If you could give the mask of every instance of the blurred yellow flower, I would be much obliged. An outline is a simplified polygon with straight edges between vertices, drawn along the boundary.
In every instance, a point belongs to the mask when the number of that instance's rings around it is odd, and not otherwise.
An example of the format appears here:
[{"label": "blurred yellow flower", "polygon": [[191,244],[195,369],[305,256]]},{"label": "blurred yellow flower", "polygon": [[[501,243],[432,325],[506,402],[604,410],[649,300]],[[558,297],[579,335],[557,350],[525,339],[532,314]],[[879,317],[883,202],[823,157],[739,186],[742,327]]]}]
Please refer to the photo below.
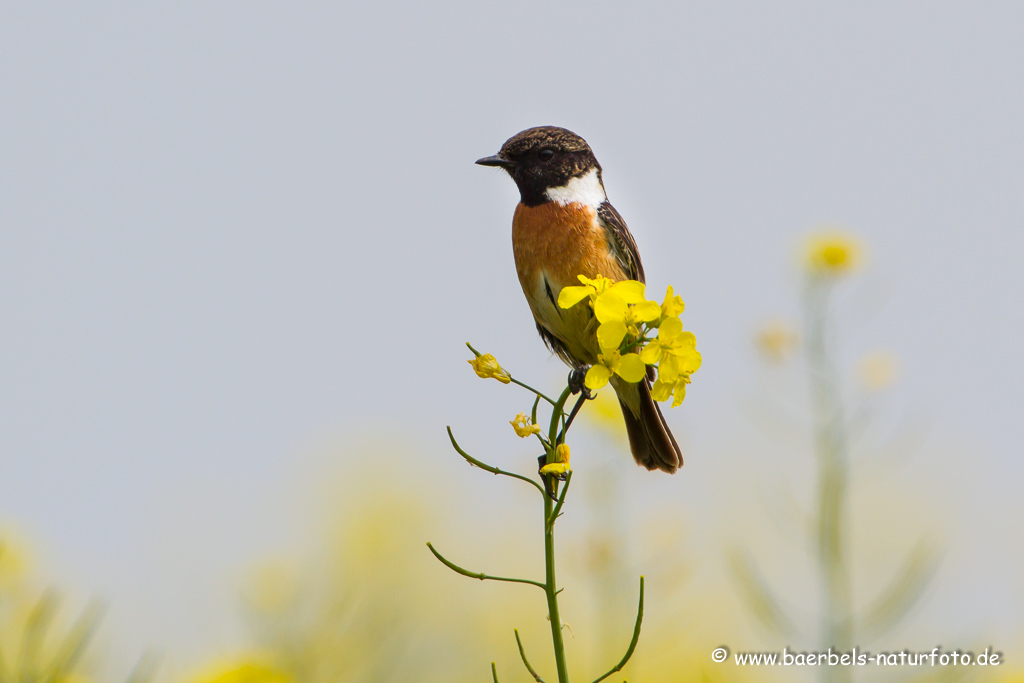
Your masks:
[{"label": "blurred yellow flower", "polygon": [[27,574],[29,565],[28,553],[24,544],[15,539],[11,532],[4,532],[0,537],[0,588],[8,587],[16,583]]},{"label": "blurred yellow flower", "polygon": [[786,360],[795,350],[798,344],[799,338],[795,329],[786,322],[780,319],[775,319],[767,322],[758,330],[755,336],[755,342],[758,349],[767,360],[778,363]]},{"label": "blurred yellow flower", "polygon": [[482,378],[493,378],[504,384],[510,383],[511,379],[508,373],[504,370],[500,366],[493,355],[489,354],[483,354],[471,360],[467,361],[471,365],[478,376]]},{"label": "blurred yellow flower", "polygon": [[570,448],[566,443],[561,443],[555,449],[555,462],[545,465],[540,469],[540,473],[546,475],[552,474],[557,475],[562,475],[572,470],[569,464],[570,456]]},{"label": "blurred yellow flower", "polygon": [[885,352],[876,352],[864,356],[859,363],[859,374],[864,387],[870,390],[882,390],[893,384],[898,374],[898,363],[896,358],[893,354]]},{"label": "blurred yellow flower", "polygon": [[291,683],[292,678],[278,669],[257,658],[227,663],[220,663],[214,664],[190,679],[189,683]]},{"label": "blurred yellow flower", "polygon": [[587,402],[587,410],[583,413],[584,417],[597,426],[609,429],[616,434],[620,434],[623,422],[621,408],[618,400],[613,392],[598,392],[592,400]]},{"label": "blurred yellow flower", "polygon": [[1008,672],[1007,672],[998,678],[999,683],[1024,683],[1024,670],[1018,669]]},{"label": "blurred yellow flower", "polygon": [[518,436],[524,438],[528,437],[534,434],[539,434],[541,430],[540,425],[532,424],[530,418],[523,413],[518,413],[514,419],[510,423]]},{"label": "blurred yellow flower", "polygon": [[637,353],[628,353],[623,355],[616,349],[612,349],[598,355],[598,364],[593,365],[588,371],[585,377],[584,382],[587,388],[593,390],[599,389],[607,384],[613,373],[634,384],[644,378],[646,371],[646,366]]},{"label": "blurred yellow flower", "polygon": [[860,265],[862,253],[860,242],[854,236],[835,230],[810,234],[805,240],[804,249],[804,266],[811,274],[832,275],[842,275]]}]

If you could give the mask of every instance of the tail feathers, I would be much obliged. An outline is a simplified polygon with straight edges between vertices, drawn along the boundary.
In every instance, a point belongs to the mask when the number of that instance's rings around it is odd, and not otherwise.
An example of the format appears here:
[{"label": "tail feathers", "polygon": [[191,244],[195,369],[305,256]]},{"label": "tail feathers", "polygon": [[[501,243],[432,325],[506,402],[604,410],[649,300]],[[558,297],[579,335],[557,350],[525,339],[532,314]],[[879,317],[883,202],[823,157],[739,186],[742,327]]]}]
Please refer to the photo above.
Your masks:
[{"label": "tail feathers", "polygon": [[[657,469],[671,474],[684,465],[680,449],[665,420],[660,408],[651,397],[649,383],[645,380],[635,384],[624,387],[618,392],[632,454],[637,464],[649,470]],[[625,391],[630,391],[631,395],[625,395]]]}]

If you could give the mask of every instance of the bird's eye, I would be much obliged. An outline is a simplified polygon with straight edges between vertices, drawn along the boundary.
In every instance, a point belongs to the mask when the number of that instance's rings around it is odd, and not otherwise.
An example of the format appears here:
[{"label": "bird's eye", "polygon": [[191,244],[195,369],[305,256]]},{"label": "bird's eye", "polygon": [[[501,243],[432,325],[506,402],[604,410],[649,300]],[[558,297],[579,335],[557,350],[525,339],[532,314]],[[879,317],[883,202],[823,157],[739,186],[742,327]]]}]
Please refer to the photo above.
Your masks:
[{"label": "bird's eye", "polygon": [[538,159],[542,161],[548,161],[552,159],[555,154],[554,150],[550,149],[542,149],[538,154]]}]

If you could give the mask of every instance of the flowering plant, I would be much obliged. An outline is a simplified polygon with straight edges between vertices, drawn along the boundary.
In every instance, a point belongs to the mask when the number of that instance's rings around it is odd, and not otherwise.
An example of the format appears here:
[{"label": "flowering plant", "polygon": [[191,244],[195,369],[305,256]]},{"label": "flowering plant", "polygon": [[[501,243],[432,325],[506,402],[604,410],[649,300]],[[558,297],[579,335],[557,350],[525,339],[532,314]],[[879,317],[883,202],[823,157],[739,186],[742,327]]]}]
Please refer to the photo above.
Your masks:
[{"label": "flowering plant", "polygon": [[598,325],[596,335],[599,351],[596,363],[587,371],[584,382],[588,389],[595,390],[605,386],[614,375],[632,384],[641,381],[652,367],[656,373],[651,394],[655,401],[672,400],[672,408],[680,405],[685,397],[685,386],[690,383],[690,375],[699,369],[702,360],[693,333],[684,330],[680,317],[685,304],[669,285],[662,304],[646,299],[644,283],[634,280],[614,281],[600,275],[593,279],[578,275],[582,285],[563,288],[558,297],[558,306],[568,309],[586,302],[593,310]]}]

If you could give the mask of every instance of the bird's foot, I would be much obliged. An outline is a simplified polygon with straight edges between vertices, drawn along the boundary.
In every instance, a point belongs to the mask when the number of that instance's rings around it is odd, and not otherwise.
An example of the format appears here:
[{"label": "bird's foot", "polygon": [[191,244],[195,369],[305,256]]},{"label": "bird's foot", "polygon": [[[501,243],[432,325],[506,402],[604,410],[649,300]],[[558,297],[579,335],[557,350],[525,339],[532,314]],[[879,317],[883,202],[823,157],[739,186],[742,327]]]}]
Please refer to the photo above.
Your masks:
[{"label": "bird's foot", "polygon": [[593,394],[585,385],[585,377],[590,366],[575,368],[568,374],[568,385],[573,395],[581,393],[586,400],[590,400],[594,398]]}]

